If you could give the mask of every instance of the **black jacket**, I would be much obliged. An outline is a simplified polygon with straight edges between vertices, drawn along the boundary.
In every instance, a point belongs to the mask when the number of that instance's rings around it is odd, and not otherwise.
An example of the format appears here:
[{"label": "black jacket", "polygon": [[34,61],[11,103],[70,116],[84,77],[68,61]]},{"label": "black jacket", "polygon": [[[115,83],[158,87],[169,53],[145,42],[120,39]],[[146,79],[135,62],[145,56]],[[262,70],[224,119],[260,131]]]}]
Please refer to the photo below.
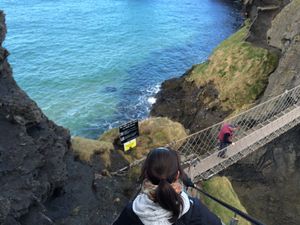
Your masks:
[{"label": "black jacket", "polygon": [[[190,208],[187,213],[186,213],[173,225],[222,225],[221,220],[214,214],[203,204],[201,203],[199,199],[190,197],[190,199],[191,203]],[[143,224],[139,218],[134,212],[132,208],[132,202],[127,205],[118,218],[113,224],[114,225],[143,225]]]}]

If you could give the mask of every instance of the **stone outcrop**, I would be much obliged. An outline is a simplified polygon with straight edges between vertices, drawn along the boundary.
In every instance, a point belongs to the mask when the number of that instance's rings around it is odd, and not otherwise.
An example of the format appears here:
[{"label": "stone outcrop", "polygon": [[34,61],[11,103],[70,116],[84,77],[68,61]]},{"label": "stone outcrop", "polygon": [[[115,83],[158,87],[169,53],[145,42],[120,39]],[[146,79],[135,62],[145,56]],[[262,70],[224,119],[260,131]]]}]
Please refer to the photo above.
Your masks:
[{"label": "stone outcrop", "polygon": [[268,30],[271,25],[273,19],[281,10],[285,5],[289,3],[289,0],[266,0],[262,1],[258,0],[243,0],[244,4],[245,12],[246,16],[251,19],[252,26],[251,26],[249,35],[247,39],[249,41],[265,48],[271,49],[273,47],[268,44],[267,33]]},{"label": "stone outcrop", "polygon": [[[151,117],[147,119],[139,122],[139,135],[137,139],[137,146],[128,154],[123,151],[124,146],[120,142],[119,136],[119,132],[117,128],[112,129],[106,132],[99,137],[99,142],[110,143],[115,146],[115,151],[111,151],[111,156],[109,161],[114,161],[112,170],[116,170],[122,168],[122,161],[119,156],[128,163],[131,163],[142,158],[146,156],[151,149],[158,147],[165,146],[173,141],[185,138],[187,135],[185,128],[180,123],[176,122],[164,117]],[[117,156],[114,152],[118,152]],[[119,165],[117,168],[115,164]]]},{"label": "stone outcrop", "polygon": [[246,207],[249,214],[258,218],[266,224],[284,224],[295,225],[300,224],[300,219],[298,215],[300,214],[300,191],[299,187],[300,183],[300,142],[299,138],[300,132],[299,126],[284,134],[267,145],[233,166],[225,173],[230,179],[234,188],[240,199],[242,204]]},{"label": "stone outcrop", "polygon": [[[0,185],[1,189],[0,196],[1,205],[0,210],[0,223],[9,224],[18,224],[17,219],[31,212],[51,195],[56,187],[60,186],[66,178],[66,165],[64,162],[65,153],[69,150],[69,132],[63,128],[56,125],[46,117],[37,106],[17,85],[12,76],[12,72],[10,66],[7,61],[8,51],[1,46],[5,36],[6,30],[3,12],[0,12],[0,99]],[[41,210],[37,216],[46,220],[50,220]]]},{"label": "stone outcrop", "polygon": [[293,0],[290,4],[286,5],[280,13],[276,16],[272,22],[270,27],[267,33],[268,41],[271,46],[278,48],[282,52],[282,56],[278,66],[276,70],[269,78],[269,84],[264,94],[263,99],[264,100],[281,93],[285,90],[300,85],[300,65],[299,61],[300,57],[300,0]]}]

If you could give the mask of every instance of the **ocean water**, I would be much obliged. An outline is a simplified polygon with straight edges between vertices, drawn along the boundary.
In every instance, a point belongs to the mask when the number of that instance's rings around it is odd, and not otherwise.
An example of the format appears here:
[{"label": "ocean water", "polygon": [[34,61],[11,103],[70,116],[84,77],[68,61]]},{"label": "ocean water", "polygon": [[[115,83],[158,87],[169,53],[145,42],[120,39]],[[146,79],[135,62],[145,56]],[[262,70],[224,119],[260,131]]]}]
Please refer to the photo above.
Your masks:
[{"label": "ocean water", "polygon": [[239,28],[242,22],[239,3],[229,0],[85,0],[1,0],[0,9],[5,10],[8,33],[4,45],[10,52],[9,61],[13,68],[14,76],[20,87],[25,90],[30,97],[37,102],[47,116],[58,124],[70,129],[72,135],[79,135],[95,138],[108,128],[115,127],[133,119],[142,119],[148,116],[150,107],[155,101],[155,94],[164,80],[181,75],[194,64],[199,63],[207,59],[212,50],[223,40]]}]

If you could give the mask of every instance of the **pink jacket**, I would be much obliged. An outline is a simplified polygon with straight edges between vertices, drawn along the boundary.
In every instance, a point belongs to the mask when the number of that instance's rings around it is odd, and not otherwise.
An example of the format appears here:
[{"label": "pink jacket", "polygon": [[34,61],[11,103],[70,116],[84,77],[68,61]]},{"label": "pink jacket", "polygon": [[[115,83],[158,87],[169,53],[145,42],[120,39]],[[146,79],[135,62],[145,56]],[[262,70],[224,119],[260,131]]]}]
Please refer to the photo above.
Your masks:
[{"label": "pink jacket", "polygon": [[233,133],[233,129],[232,125],[228,124],[229,123],[225,123],[222,127],[218,135],[218,139],[221,141],[224,141],[224,136],[226,133],[230,134],[230,138],[232,137]]}]

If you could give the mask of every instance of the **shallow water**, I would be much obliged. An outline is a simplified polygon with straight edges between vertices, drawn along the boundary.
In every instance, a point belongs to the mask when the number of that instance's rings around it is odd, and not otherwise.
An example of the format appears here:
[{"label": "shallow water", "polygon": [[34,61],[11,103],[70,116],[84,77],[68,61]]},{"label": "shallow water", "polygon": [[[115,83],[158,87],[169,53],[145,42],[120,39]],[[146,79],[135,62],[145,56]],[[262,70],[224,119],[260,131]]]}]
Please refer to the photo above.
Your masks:
[{"label": "shallow water", "polygon": [[179,76],[194,64],[204,61],[218,44],[236,30],[242,22],[239,4],[231,1],[209,0],[93,0],[85,0],[81,1],[73,0],[33,0],[29,1],[17,0],[1,0],[0,7],[5,11],[8,28],[8,33],[4,45],[10,52],[9,61],[12,65],[15,78],[20,86],[38,103],[48,117],[57,123],[70,129],[72,134],[90,137],[95,137],[108,128],[117,126],[132,119],[141,119],[147,117],[151,104],[155,101],[153,97],[158,90],[161,82],[172,77]]}]

